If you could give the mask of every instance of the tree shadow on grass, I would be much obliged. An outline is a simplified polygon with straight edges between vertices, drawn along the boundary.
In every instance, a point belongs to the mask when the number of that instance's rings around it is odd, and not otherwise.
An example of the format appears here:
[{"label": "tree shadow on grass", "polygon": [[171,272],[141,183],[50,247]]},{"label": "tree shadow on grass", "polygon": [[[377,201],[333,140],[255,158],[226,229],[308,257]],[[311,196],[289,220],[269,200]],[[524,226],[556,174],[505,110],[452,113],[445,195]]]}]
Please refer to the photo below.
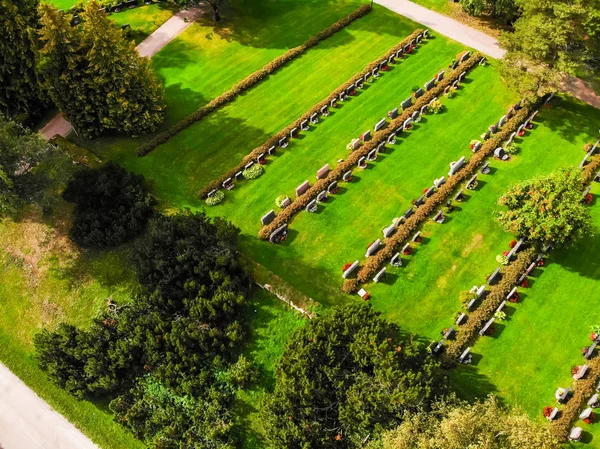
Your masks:
[{"label": "tree shadow on grass", "polygon": [[597,257],[600,252],[600,230],[596,229],[595,235],[585,237],[577,244],[573,247],[569,248],[557,249],[553,258],[553,262],[558,264],[568,271],[575,272],[582,276],[596,280],[600,280],[600,259]]},{"label": "tree shadow on grass", "polygon": [[481,359],[481,355],[474,353],[472,365],[459,365],[450,372],[450,385],[460,398],[470,401],[474,401],[478,399],[483,399],[490,394],[497,394],[499,389],[492,383],[488,377],[480,373],[476,365]]},{"label": "tree shadow on grass", "polygon": [[598,122],[600,122],[600,110],[594,108],[580,101],[569,97],[558,96],[553,100],[551,109],[542,109],[540,113],[536,116],[536,121],[541,123],[560,135],[560,137],[572,143],[576,141],[577,137],[583,133],[592,136],[596,136],[598,132]]}]

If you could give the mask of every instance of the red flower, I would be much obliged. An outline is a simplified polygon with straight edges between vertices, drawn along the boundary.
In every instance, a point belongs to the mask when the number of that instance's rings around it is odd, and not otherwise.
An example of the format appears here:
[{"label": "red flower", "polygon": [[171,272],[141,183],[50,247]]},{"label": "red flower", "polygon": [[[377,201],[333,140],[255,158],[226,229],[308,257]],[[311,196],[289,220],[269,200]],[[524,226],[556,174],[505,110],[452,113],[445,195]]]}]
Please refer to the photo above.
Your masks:
[{"label": "red flower", "polygon": [[545,259],[540,259],[537,264],[538,267],[543,267],[545,264]]},{"label": "red flower", "polygon": [[523,137],[525,133],[524,129],[523,131],[522,129],[518,134],[519,137]]},{"label": "red flower", "polygon": [[587,193],[584,199],[584,203],[587,204],[591,204],[593,200],[593,197],[591,193]]},{"label": "red flower", "polygon": [[573,366],[571,369],[571,374],[574,375],[578,373],[579,369],[579,367],[577,366]]},{"label": "red flower", "polygon": [[586,424],[591,424],[591,422],[592,422],[590,418],[585,418],[587,419],[583,419],[583,422]]},{"label": "red flower", "polygon": [[543,412],[544,416],[547,418],[552,414],[553,408],[549,406],[545,406],[547,407],[544,407]]},{"label": "red flower", "polygon": [[503,251],[502,254],[503,256],[507,257],[509,253],[509,251]]},{"label": "red flower", "polygon": [[412,253],[412,249],[413,248],[409,247],[407,249],[403,251],[403,254],[406,255],[410,255]]},{"label": "red flower", "polygon": [[516,240],[512,240],[509,244],[509,246],[511,249],[515,247],[517,243],[517,241]]},{"label": "red flower", "polygon": [[346,270],[352,266],[352,264],[350,263],[346,263],[343,268],[344,273]]},{"label": "red flower", "polygon": [[265,165],[267,163],[266,159],[261,159],[259,162],[260,165]]},{"label": "red flower", "polygon": [[519,299],[519,295],[516,293],[509,298],[509,302],[513,303],[517,303]]},{"label": "red flower", "polygon": [[521,287],[525,288],[529,287],[529,281],[530,280],[526,279],[521,283]]},{"label": "red flower", "polygon": [[426,187],[423,191],[423,193],[425,193],[430,189],[427,188]]},{"label": "red flower", "polygon": [[594,332],[593,331],[590,335],[590,339],[591,341],[595,341],[598,336],[598,334]]}]

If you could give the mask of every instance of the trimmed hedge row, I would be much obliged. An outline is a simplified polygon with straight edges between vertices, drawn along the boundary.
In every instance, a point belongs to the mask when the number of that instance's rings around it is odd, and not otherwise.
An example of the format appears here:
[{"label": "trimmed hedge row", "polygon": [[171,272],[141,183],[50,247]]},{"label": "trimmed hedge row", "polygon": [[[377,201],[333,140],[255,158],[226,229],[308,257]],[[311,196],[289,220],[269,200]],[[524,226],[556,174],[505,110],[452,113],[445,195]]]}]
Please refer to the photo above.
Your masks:
[{"label": "trimmed hedge row", "polygon": [[535,248],[531,247],[517,254],[515,261],[501,270],[502,276],[501,280],[495,285],[491,287],[490,291],[477,309],[468,315],[468,321],[458,328],[454,340],[450,341],[445,350],[445,359],[448,364],[456,363],[456,359],[458,358],[465,347],[474,342],[478,336],[478,332],[493,315],[498,306],[505,300],[507,295],[514,287],[522,275],[537,256],[537,252]]},{"label": "trimmed hedge row", "polygon": [[240,94],[252,87],[290,61],[301,55],[309,49],[315,46],[321,41],[336,33],[357,19],[367,14],[371,9],[371,4],[363,4],[347,16],[339,20],[327,28],[319,32],[300,45],[289,50],[282,55],[276,58],[235,85],[231,89],[212,100],[207,104],[194,112],[167,130],[162,132],[146,143],[137,148],[137,156],[144,156],[160,145],[164,143],[181,131],[232,101]]},{"label": "trimmed hedge row", "polygon": [[556,420],[552,422],[551,429],[552,434],[560,441],[566,442],[573,424],[578,418],[581,409],[583,405],[595,392],[595,388],[600,378],[600,357],[596,356],[593,360],[587,361],[588,369],[586,377],[576,382],[573,395],[562,410],[560,415]]},{"label": "trimmed hedge row", "polygon": [[389,135],[409,118],[413,112],[419,110],[434,98],[442,94],[445,88],[451,85],[463,71],[469,71],[482,57],[480,53],[475,53],[472,57],[463,62],[454,70],[449,71],[448,75],[432,89],[426,92],[410,107],[404,111],[385,128],[374,133],[372,139],[366,142],[358,149],[352,152],[347,159],[340,163],[331,171],[327,177],[317,181],[303,194],[277,215],[271,224],[262,227],[259,232],[258,237],[266,241],[274,230],[291,220],[295,214],[304,209],[311,200],[315,199],[320,192],[325,189],[331,182],[340,180],[344,173],[355,168],[360,158],[365,156],[381,143],[386,141]]},{"label": "trimmed hedge row", "polygon": [[65,138],[57,134],[50,139],[49,143],[55,145],[63,152],[72,159],[73,162],[90,168],[96,168],[101,166],[102,162],[96,155],[89,151],[76,145]]},{"label": "trimmed hedge row", "polygon": [[524,106],[512,116],[500,131],[484,142],[480,150],[471,157],[465,167],[456,174],[452,176],[421,206],[404,223],[397,227],[394,235],[384,240],[384,247],[376,254],[368,258],[365,264],[359,271],[356,279],[348,279],[344,281],[343,290],[348,294],[356,291],[360,283],[366,282],[376,274],[382,264],[386,263],[394,254],[399,246],[432,214],[450,197],[459,184],[474,174],[487,157],[493,154],[494,150],[509,138],[510,134],[516,130],[521,123],[525,121],[530,113],[530,107]]},{"label": "trimmed hedge row", "polygon": [[423,33],[424,29],[417,29],[401,42],[390,49],[386,53],[370,63],[360,72],[357,73],[351,78],[337,88],[324,99],[312,107],[293,123],[284,128],[260,146],[251,151],[238,165],[211,182],[199,192],[200,198],[205,196],[214,189],[219,189],[225,180],[232,177],[238,172],[247,164],[252,161],[262,154],[266,154],[269,148],[273,146],[277,146],[280,139],[284,137],[288,137],[291,130],[295,127],[300,128],[300,124],[305,120],[309,119],[311,115],[318,113],[320,116],[320,111],[323,106],[328,106],[332,100],[338,98],[341,93],[346,91],[347,87],[354,83],[360,78],[371,72],[382,61],[388,58],[415,38],[418,34]]}]

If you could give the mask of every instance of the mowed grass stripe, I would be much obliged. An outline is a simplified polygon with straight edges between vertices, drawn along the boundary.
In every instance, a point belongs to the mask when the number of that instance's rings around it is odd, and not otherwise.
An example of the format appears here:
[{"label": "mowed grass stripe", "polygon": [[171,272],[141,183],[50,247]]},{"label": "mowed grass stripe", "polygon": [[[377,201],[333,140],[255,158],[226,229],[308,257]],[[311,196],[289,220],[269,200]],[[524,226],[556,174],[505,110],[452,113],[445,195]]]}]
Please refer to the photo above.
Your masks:
[{"label": "mowed grass stripe", "polygon": [[124,149],[103,157],[115,158],[129,169],[145,174],[155,181],[156,191],[161,198],[180,207],[200,205],[197,195],[198,189],[228,169],[254,148],[292,121],[373,60],[413,31],[417,25],[384,9],[375,7],[373,11],[309,51],[219,111],[175,136],[169,142],[160,146],[144,158],[138,158]]},{"label": "mowed grass stripe", "polygon": [[242,245],[247,254],[322,304],[331,305],[356,300],[356,296],[347,296],[340,291],[343,264],[363,257],[367,245],[381,235],[381,229],[408,207],[411,199],[418,197],[434,178],[447,174],[450,162],[468,152],[468,143],[502,115],[509,104],[515,100],[515,95],[502,88],[495,67],[476,68],[471,74],[456,98],[446,101],[447,111],[439,115],[427,115],[408,136],[403,138],[374,164],[369,164],[369,169],[356,172],[357,180],[348,185],[341,184],[340,194],[332,196],[317,214],[301,213],[292,222],[290,236],[283,245],[274,245],[264,242],[257,243],[253,235],[242,239]]},{"label": "mowed grass stripe", "polygon": [[374,124],[402,101],[412,94],[411,88],[415,85],[421,85],[449,63],[462,48],[455,44],[448,44],[440,39],[435,39],[424,45],[414,54],[391,66],[391,70],[386,72],[373,82],[365,84],[364,90],[359,90],[357,95],[349,100],[338,104],[338,108],[332,108],[330,116],[322,118],[318,125],[312,126],[310,131],[301,133],[300,139],[292,139],[286,151],[279,150],[277,156],[269,158],[265,173],[258,180],[238,182],[233,190],[226,192],[226,200],[222,204],[210,209],[210,214],[226,216],[238,224],[249,234],[256,234],[261,227],[260,217],[270,209],[276,209],[274,201],[276,196],[283,194],[295,199],[295,188],[306,179],[313,183],[316,179],[316,171],[327,162],[334,169],[339,159],[347,157],[349,151],[345,148],[352,138],[357,138],[360,133],[373,128]]},{"label": "mowed grass stripe", "polygon": [[491,160],[492,174],[479,176],[480,183],[476,191],[465,191],[468,199],[457,206],[456,211],[447,216],[446,222],[442,225],[429,221],[423,228],[424,243],[417,246],[412,256],[405,258],[405,266],[397,269],[388,265],[389,279],[385,283],[367,285],[367,290],[372,293],[374,307],[410,331],[431,339],[439,339],[441,328],[452,326],[454,314],[461,309],[459,298],[460,292],[485,283],[485,276],[498,267],[495,256],[506,250],[513,237],[502,230],[495,220],[494,213],[498,209],[497,200],[511,185],[534,176],[547,174],[560,167],[576,165],[583,156],[582,146],[593,134],[593,118],[582,115],[593,111],[574,101],[556,98],[552,109],[542,109],[536,119],[536,127],[523,139],[516,139],[522,151],[508,162]]}]

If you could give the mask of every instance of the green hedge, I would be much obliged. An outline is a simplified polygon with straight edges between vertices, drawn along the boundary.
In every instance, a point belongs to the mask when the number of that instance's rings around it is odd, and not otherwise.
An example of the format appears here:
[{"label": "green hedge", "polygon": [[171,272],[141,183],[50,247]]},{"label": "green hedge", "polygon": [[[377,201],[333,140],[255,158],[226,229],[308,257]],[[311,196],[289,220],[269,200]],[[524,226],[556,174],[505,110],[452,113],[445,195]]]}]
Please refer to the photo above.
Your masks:
[{"label": "green hedge", "polygon": [[95,155],[89,151],[76,145],[59,135],[56,135],[50,139],[49,143],[56,145],[59,149],[72,159],[75,163],[91,168],[97,168],[102,165],[102,161]]},{"label": "green hedge", "polygon": [[416,210],[414,214],[398,227],[394,235],[384,240],[384,247],[376,254],[368,259],[358,273],[356,279],[346,279],[343,288],[346,293],[351,293],[357,290],[360,283],[366,282],[374,276],[382,264],[386,263],[409,236],[450,197],[461,183],[475,174],[486,158],[493,154],[494,150],[509,138],[510,134],[516,130],[521,123],[525,121],[530,112],[530,108],[525,106],[513,115],[499,132],[491,136],[482,146],[480,150],[471,157],[465,167],[456,174],[450,177],[425,203]]},{"label": "green hedge", "polygon": [[238,165],[222,175],[217,179],[210,182],[207,186],[200,190],[199,195],[203,197],[212,190],[220,188],[223,181],[228,178],[232,177],[248,163],[255,160],[259,155],[267,153],[268,149],[272,146],[277,146],[280,139],[284,137],[288,137],[291,130],[295,127],[299,129],[302,122],[309,119],[314,113],[320,113],[321,107],[329,105],[332,100],[336,98],[358,79],[371,72],[382,61],[398,51],[415,38],[418,34],[423,33],[424,29],[417,29],[401,42],[389,50],[383,55],[370,63],[360,72],[355,75],[336,89],[324,99],[304,113],[301,117],[291,124],[281,130],[274,136],[248,154]]},{"label": "green hedge", "polygon": [[144,156],[160,145],[164,143],[181,131],[232,101],[239,95],[259,82],[293,59],[299,56],[325,39],[344,28],[355,20],[367,14],[371,9],[370,4],[364,4],[348,15],[310,38],[302,44],[289,50],[239,82],[226,92],[215,98],[206,105],[197,110],[167,130],[162,132],[146,143],[137,148],[137,156]]}]

